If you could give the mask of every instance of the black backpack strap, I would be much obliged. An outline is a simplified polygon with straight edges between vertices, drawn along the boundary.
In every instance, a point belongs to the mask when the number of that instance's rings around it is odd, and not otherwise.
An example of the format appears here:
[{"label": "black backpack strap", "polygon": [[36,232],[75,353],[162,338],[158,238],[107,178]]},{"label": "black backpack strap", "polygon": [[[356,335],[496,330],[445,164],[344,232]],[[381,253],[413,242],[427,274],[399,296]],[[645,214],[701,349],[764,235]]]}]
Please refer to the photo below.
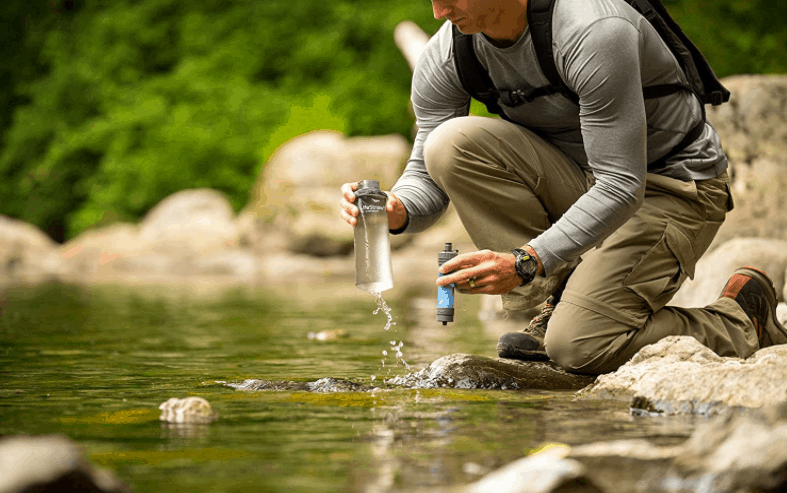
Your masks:
[{"label": "black backpack strap", "polygon": [[453,42],[453,53],[456,69],[461,83],[464,88],[472,97],[485,104],[489,112],[503,116],[503,111],[498,102],[500,96],[486,70],[478,59],[474,48],[472,36],[461,33],[456,26],[452,24]]},{"label": "black backpack strap", "polygon": [[569,89],[558,72],[554,60],[554,56],[552,48],[552,19],[555,0],[529,0],[527,7],[527,17],[533,43],[540,67],[553,89],[550,93],[559,92],[578,104],[579,100],[578,96]]},{"label": "black backpack strap", "polygon": [[730,93],[722,84],[700,51],[672,18],[660,0],[626,0],[654,26],[680,63],[695,93],[702,103],[716,106],[729,101]]}]

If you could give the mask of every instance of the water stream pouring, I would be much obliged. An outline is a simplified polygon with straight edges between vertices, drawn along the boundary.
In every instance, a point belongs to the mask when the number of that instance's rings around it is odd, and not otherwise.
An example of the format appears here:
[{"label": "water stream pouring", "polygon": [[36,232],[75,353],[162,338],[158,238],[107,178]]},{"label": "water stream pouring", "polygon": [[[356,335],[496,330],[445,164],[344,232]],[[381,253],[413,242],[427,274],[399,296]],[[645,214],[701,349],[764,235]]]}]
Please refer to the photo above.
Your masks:
[{"label": "water stream pouring", "polygon": [[[436,311],[437,321],[445,325],[449,322],[453,322],[454,312],[454,291],[455,285],[452,283],[446,286],[438,286],[438,293],[437,307]],[[458,255],[458,250],[452,250],[452,243],[445,243],[444,251],[438,252],[438,267],[443,265],[444,263]],[[444,274],[438,274],[441,276]]]},{"label": "water stream pouring", "polygon": [[380,293],[393,287],[393,281],[389,238],[388,219],[386,208],[387,195],[381,191],[378,180],[363,180],[358,183],[358,188],[356,192],[356,204],[359,209],[358,221],[354,230],[354,242],[356,277],[356,286],[361,289],[373,293]]}]

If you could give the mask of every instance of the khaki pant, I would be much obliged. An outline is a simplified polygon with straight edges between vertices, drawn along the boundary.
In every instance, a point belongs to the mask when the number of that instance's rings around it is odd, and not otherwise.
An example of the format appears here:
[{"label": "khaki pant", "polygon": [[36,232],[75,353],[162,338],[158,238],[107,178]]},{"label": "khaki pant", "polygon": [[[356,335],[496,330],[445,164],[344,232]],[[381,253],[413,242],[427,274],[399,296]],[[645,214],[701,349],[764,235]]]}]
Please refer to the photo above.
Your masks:
[{"label": "khaki pant", "polygon": [[[644,203],[634,216],[596,248],[586,253],[567,283],[566,289],[550,320],[545,342],[549,358],[570,372],[594,374],[614,371],[643,347],[669,335],[690,335],[722,356],[747,357],[759,348],[754,326],[736,302],[725,297],[704,308],[665,307],[688,276],[693,278],[696,262],[707,249],[732,205],[726,172],[713,179],[687,182],[648,173]],[[523,246],[554,223],[592,184],[592,178],[560,151],[525,128],[498,119],[467,117],[451,119],[433,131],[426,143],[425,160],[430,176],[450,197],[464,225],[477,248],[504,251]],[[502,296],[505,310],[523,310],[543,301],[575,263],[551,271],[549,278]]]}]

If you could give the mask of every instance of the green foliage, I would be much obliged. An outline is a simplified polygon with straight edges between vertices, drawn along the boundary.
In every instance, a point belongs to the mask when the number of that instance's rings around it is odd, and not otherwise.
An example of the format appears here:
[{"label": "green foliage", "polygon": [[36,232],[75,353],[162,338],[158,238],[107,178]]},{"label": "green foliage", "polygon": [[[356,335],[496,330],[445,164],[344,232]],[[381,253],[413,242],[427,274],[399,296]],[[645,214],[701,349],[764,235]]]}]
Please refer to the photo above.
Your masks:
[{"label": "green foliage", "polygon": [[[240,1],[130,0],[62,2],[48,11],[34,11],[18,0],[4,6],[5,10],[27,17],[25,38],[13,37],[17,46],[29,46],[38,72],[30,77],[16,76],[14,93],[4,93],[7,102],[17,97],[13,119],[7,113],[0,169],[1,213],[33,222],[57,239],[72,237],[88,227],[121,220],[136,220],[165,196],[183,188],[209,187],[224,191],[238,210],[246,203],[250,186],[273,151],[292,137],[319,128],[340,130],[350,135],[392,133],[409,135],[412,122],[406,111],[411,73],[393,42],[393,27],[400,21],[414,16],[429,19],[430,4],[421,2],[305,1]],[[13,75],[15,70],[11,62],[0,70]]]},{"label": "green foliage", "polygon": [[664,0],[665,5],[687,34],[709,60],[719,78],[737,74],[787,73],[787,51],[783,50],[787,43],[787,8],[784,3],[766,0]]},{"label": "green foliage", "polygon": [[[32,222],[60,241],[91,227],[119,220],[136,220],[167,195],[184,188],[211,187],[226,193],[237,210],[245,204],[252,183],[273,151],[290,138],[314,129],[336,129],[353,136],[398,133],[409,137],[412,123],[407,112],[411,72],[393,42],[393,29],[400,20],[413,19],[428,32],[435,32],[441,23],[433,19],[429,3],[422,0],[289,0],[202,0],[55,0],[51,1],[3,0],[0,4],[0,192],[0,213]],[[666,3],[691,38],[700,46],[720,76],[742,73],[787,72],[787,23],[778,2],[731,0],[673,0]]]}]

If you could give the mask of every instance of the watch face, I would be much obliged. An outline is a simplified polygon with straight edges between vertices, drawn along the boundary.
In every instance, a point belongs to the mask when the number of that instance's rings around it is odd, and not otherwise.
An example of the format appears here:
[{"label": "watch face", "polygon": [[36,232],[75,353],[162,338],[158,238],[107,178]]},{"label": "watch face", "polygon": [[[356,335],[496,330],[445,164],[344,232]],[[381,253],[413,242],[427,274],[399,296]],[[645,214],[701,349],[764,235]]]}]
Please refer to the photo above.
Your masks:
[{"label": "watch face", "polygon": [[528,255],[523,259],[523,264],[525,271],[532,275],[536,272],[538,266],[537,262],[534,258]]}]

